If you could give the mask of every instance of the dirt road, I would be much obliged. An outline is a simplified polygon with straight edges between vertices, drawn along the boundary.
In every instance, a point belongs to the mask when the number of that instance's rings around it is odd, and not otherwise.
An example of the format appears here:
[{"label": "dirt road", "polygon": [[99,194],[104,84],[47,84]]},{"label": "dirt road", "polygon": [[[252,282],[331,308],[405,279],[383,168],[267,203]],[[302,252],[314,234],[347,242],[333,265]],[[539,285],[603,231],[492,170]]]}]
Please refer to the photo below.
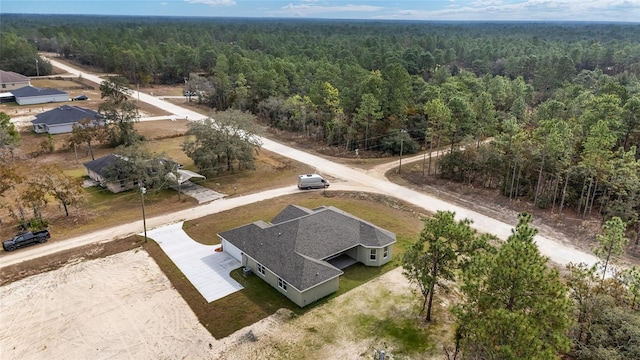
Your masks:
[{"label": "dirt road", "polygon": [[[350,167],[289,147],[266,138],[260,138],[265,149],[315,167],[317,172],[331,176],[336,180],[332,181],[332,188],[375,192],[390,195],[433,212],[440,210],[454,211],[459,219],[466,218],[473,220],[473,225],[478,231],[492,233],[505,240],[510,234],[513,226],[471,210],[449,203],[439,199],[398,185],[387,180],[384,176],[385,171],[395,166],[395,162],[384,164],[367,171]],[[168,214],[147,220],[150,227],[166,224],[181,220],[187,220],[239,206],[298,191],[293,184],[291,188],[275,189],[242,197],[219,201],[179,212]],[[140,232],[141,226],[139,221],[66,241],[49,247],[40,247],[24,251],[2,262],[1,267],[54,252],[92,242],[104,241]],[[558,264],[564,265],[570,262],[582,262],[592,265],[598,260],[595,256],[555,239],[538,235],[536,240],[542,253]],[[190,121],[204,117],[202,115],[140,92],[140,100],[172,113],[181,118],[186,116]],[[83,72],[49,58],[53,65],[71,73],[99,83],[102,79],[94,75]],[[406,158],[406,163],[411,162],[412,158]],[[139,95],[135,91],[134,96]]]},{"label": "dirt road", "polygon": [[[39,359],[84,358],[100,359],[133,358],[181,359],[185,358],[212,359],[294,358],[323,359],[369,358],[374,349],[383,349],[393,354],[394,348],[381,339],[377,327],[363,330],[362,319],[396,319],[398,324],[415,320],[419,295],[411,287],[399,268],[323,304],[303,315],[294,317],[281,311],[222,339],[215,339],[207,331],[155,262],[145,251],[133,250],[95,260],[74,262],[59,269],[28,277],[2,287],[0,302],[5,310],[0,315],[0,359]],[[366,171],[352,168],[264,139],[264,148],[315,166],[317,172],[331,176],[331,189],[367,191],[389,194],[430,211],[441,210],[455,210],[458,216],[471,218],[479,230],[498,234],[503,238],[509,235],[512,226],[483,215],[392,183],[385,178],[385,173],[397,166],[397,160]],[[108,241],[143,231],[141,220],[64,241],[25,249],[2,258],[1,267],[83,245]],[[225,199],[177,212],[147,219],[148,229],[169,223],[196,218],[247,204],[298,192],[293,178],[290,186],[240,197]],[[537,240],[543,253],[560,263],[583,261],[590,263],[596,260],[593,256],[551,239],[538,236]],[[435,305],[444,311],[447,306],[445,298]],[[419,160],[422,156],[402,159],[408,163]],[[183,112],[173,112],[178,116],[194,116]],[[442,339],[451,335],[443,332]]]},{"label": "dirt road", "polygon": [[[178,119],[197,120],[206,118],[206,116],[173,104],[163,100],[164,99],[131,89],[131,97],[137,99],[142,102],[144,102],[173,114]],[[44,58],[53,64],[52,65],[65,71],[75,76],[80,76],[99,85],[104,79],[97,75],[82,71],[50,58]]]}]

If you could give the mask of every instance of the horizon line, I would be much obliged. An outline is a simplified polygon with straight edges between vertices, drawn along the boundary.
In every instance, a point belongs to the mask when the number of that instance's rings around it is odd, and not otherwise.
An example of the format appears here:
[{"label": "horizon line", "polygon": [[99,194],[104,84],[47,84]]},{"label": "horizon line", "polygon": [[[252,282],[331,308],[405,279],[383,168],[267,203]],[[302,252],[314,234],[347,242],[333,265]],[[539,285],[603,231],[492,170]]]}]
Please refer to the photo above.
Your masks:
[{"label": "horizon line", "polygon": [[272,17],[258,16],[254,17],[246,16],[212,16],[190,15],[133,15],[111,14],[68,14],[26,13],[4,13],[0,11],[0,16],[10,15],[29,16],[84,17],[102,17],[125,18],[151,18],[184,19],[200,19],[253,20],[278,20],[301,21],[311,20],[312,21],[346,21],[369,22],[426,22],[449,23],[571,23],[578,24],[582,23],[615,24],[640,24],[640,21],[594,20],[521,20],[491,20],[487,19],[473,20],[466,19],[462,20],[446,19],[448,20],[428,19],[382,19],[344,18],[300,17]]}]

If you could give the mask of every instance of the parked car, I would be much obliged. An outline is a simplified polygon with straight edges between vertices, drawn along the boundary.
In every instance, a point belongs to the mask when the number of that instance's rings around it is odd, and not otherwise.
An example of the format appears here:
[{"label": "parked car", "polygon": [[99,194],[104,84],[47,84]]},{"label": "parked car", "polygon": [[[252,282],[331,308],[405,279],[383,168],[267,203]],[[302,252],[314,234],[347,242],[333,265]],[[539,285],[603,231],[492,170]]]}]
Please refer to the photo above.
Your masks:
[{"label": "parked car", "polygon": [[13,251],[18,248],[37,243],[45,243],[51,236],[49,230],[45,230],[40,231],[36,232],[27,232],[17,235],[11,239],[7,240],[2,243],[3,249],[6,251]]},{"label": "parked car", "polygon": [[77,96],[73,98],[72,97],[72,101],[88,100],[88,97],[85,95],[81,95]]}]

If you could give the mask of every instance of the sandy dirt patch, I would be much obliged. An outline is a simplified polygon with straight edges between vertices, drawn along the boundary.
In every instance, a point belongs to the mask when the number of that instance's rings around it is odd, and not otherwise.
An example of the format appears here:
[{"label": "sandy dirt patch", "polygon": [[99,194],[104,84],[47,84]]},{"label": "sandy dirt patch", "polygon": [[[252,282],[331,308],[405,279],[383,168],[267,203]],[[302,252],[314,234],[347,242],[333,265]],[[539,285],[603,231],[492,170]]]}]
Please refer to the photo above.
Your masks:
[{"label": "sandy dirt patch", "polygon": [[198,321],[194,314],[146,252],[134,250],[95,260],[71,264],[57,270],[36,275],[10,284],[0,288],[0,295],[2,310],[0,314],[0,358],[5,359],[154,359],[209,358],[212,337]]},{"label": "sandy dirt patch", "polygon": [[0,288],[0,302],[3,310],[0,314],[0,359],[266,359],[369,359],[374,349],[384,349],[390,354],[395,349],[371,327],[361,325],[362,317],[381,319],[400,317],[415,317],[418,300],[399,268],[324,304],[301,316],[296,316],[287,310],[280,310],[275,314],[220,340],[213,338],[199,322],[187,304],[172,287],[169,281],[144,250],[132,250],[103,258],[70,264],[60,269],[32,276]]}]

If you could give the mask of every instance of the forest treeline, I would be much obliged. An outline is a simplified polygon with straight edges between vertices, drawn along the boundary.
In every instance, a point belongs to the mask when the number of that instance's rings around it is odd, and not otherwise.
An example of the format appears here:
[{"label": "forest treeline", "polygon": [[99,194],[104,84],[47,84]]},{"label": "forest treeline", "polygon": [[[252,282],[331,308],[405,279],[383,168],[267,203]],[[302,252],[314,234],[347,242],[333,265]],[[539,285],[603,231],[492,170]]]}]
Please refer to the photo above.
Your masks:
[{"label": "forest treeline", "polygon": [[[129,144],[127,158],[142,154],[134,145],[141,141],[133,126],[138,108],[128,101],[122,85],[182,85],[188,99],[216,110],[217,121],[247,136],[244,126],[256,117],[263,123],[334,148],[349,156],[442,151],[438,158],[425,155],[421,171],[412,167],[402,173],[417,172],[421,177],[437,176],[479,187],[494,189],[510,199],[524,199],[561,214],[568,209],[579,216],[601,218],[603,226],[595,253],[603,262],[589,269],[585,264],[571,264],[563,281],[538,252],[529,215],[522,213],[512,235],[498,250],[470,229],[468,219],[456,223],[454,213],[438,213],[426,220],[422,234],[403,256],[403,270],[420,288],[430,321],[434,291],[459,276],[464,301],[452,307],[456,325],[454,349],[445,349],[449,358],[493,357],[514,358],[554,358],[564,352],[577,359],[638,358],[640,321],[637,315],[639,274],[636,266],[606,278],[608,266],[623,253],[630,238],[640,241],[640,163],[637,148],[640,142],[640,24],[489,22],[485,23],[298,20],[9,15],[1,15],[0,68],[29,75],[48,75],[53,69],[38,53],[49,51],[87,68],[120,75],[100,85],[104,100],[100,111],[106,115],[111,146]],[[218,154],[233,153],[219,143],[235,134],[215,134],[212,120],[192,124],[183,149],[200,169],[218,173],[234,167],[248,168],[258,142],[251,142],[231,158]],[[79,201],[80,190],[74,190],[60,169],[50,167],[33,191],[22,197],[36,211],[45,197],[57,199],[65,210]],[[70,140],[74,145],[102,142],[101,128],[75,128]],[[0,143],[13,145],[20,139],[6,114],[0,114]],[[0,179],[0,190],[7,189],[18,180],[7,171]]]},{"label": "forest treeline", "polygon": [[[183,84],[190,99],[220,111],[232,108],[250,112],[272,127],[297,133],[352,154],[358,149],[361,156],[373,153],[406,154],[423,149],[448,148],[448,153],[433,168],[427,165],[425,176],[434,174],[474,185],[495,188],[510,198],[527,198],[542,208],[571,209],[585,216],[601,213],[606,217],[619,216],[639,233],[640,185],[637,146],[640,140],[640,24],[495,22],[488,23],[297,20],[244,20],[240,19],[2,15],[2,69],[35,75],[35,62],[30,59],[39,52],[54,52],[83,66],[123,76],[132,84]],[[464,141],[475,144],[462,151],[455,145]]]}]

